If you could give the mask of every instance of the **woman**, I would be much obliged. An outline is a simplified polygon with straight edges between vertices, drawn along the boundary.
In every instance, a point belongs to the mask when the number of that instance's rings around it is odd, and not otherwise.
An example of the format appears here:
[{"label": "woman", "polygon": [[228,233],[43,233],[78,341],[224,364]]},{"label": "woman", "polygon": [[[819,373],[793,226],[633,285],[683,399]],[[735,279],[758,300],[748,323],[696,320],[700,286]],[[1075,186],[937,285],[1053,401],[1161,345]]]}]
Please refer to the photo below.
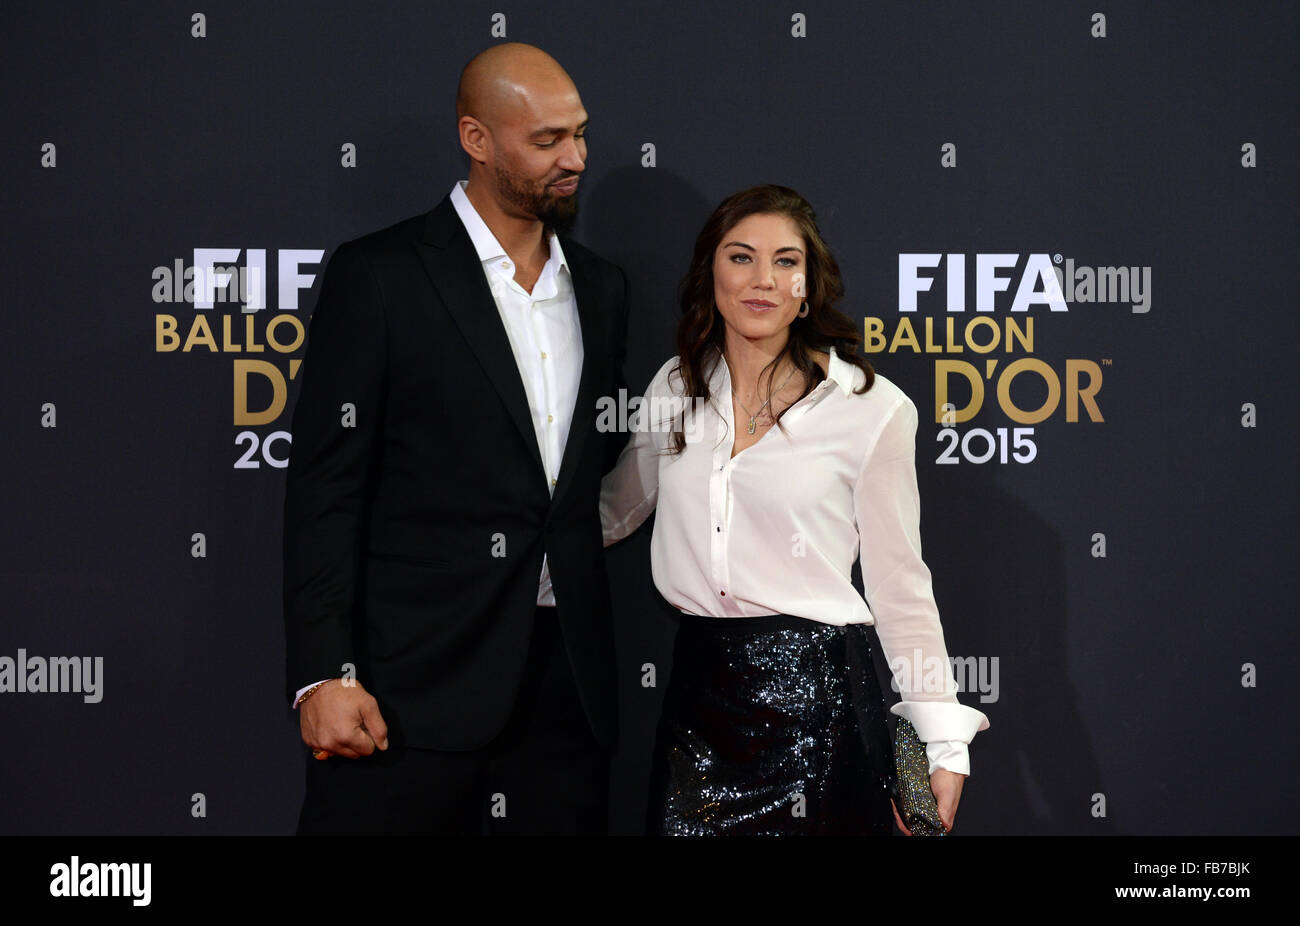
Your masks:
[{"label": "woman", "polygon": [[[682,292],[676,354],[656,374],[637,413],[630,441],[602,486],[601,511],[606,546],[628,536],[655,510],[651,571],[660,593],[683,613],[653,759],[647,826],[651,834],[888,833],[898,818],[892,748],[865,627],[873,622],[903,699],[892,711],[912,722],[925,745],[942,823],[950,829],[968,764],[967,743],[989,724],[983,713],[958,703],[927,566],[921,556],[914,450],[918,415],[914,403],[861,356],[856,325],[832,306],[844,294],[837,264],[821,238],[810,204],[788,187],[769,185],[738,192],[720,204],[700,232]],[[854,590],[849,575],[860,549],[866,600]]]}]

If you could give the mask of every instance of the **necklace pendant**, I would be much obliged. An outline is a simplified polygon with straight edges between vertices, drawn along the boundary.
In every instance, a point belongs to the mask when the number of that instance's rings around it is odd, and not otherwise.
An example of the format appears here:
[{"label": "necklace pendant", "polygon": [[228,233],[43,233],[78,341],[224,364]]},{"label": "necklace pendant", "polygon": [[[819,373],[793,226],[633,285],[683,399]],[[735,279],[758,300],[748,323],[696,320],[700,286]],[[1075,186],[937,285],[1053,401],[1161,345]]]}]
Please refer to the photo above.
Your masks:
[{"label": "necklace pendant", "polygon": [[756,422],[754,417],[750,417],[747,429],[748,434],[754,434],[756,430]]}]

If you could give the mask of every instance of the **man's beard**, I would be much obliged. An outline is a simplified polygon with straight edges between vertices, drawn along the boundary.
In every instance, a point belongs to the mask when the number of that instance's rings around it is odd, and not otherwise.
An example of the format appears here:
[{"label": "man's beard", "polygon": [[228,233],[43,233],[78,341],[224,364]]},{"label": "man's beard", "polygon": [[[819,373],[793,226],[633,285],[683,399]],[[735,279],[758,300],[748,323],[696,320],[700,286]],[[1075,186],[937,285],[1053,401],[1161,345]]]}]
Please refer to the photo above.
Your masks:
[{"label": "man's beard", "polygon": [[569,231],[576,220],[578,208],[578,191],[568,196],[560,196],[547,186],[539,193],[523,178],[506,167],[498,165],[495,172],[497,188],[503,199],[524,213],[535,217],[548,227],[561,231]]}]

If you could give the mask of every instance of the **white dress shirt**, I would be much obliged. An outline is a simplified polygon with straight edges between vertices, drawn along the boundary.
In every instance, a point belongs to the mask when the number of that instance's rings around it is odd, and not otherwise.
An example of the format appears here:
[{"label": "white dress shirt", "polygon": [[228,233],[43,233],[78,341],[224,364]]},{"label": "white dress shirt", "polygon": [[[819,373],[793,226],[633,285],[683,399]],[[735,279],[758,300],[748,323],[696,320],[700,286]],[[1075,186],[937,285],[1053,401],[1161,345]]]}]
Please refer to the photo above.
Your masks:
[{"label": "white dress shirt", "polygon": [[[569,269],[557,235],[549,234],[550,255],[530,293],[514,279],[515,266],[463,191],[468,181],[461,180],[454,185],[449,197],[468,233],[476,251],[507,334],[528,400],[534,429],[550,491],[554,492],[577,399],[584,353],[578,311]],[[545,553],[539,577],[537,605],[556,606]],[[294,706],[305,692],[311,684],[296,692]]]},{"label": "white dress shirt", "polygon": [[[549,235],[550,255],[530,294],[514,278],[515,266],[463,191],[468,181],[457,181],[449,196],[475,247],[507,333],[528,399],[535,433],[551,492],[554,492],[577,399],[584,353],[579,318],[570,272],[556,234]],[[555,606],[555,602],[545,554],[539,581],[538,605]]]},{"label": "white dress shirt", "polygon": [[[732,459],[733,416],[729,368],[719,351],[705,362],[712,398],[699,406],[684,453],[671,456],[671,429],[663,411],[683,394],[675,356],[659,368],[629,426],[634,430],[615,467],[603,480],[600,507],[606,546],[628,536],[655,511],[651,550],[652,575],[664,598],[684,613],[717,617],[742,617],[783,613],[836,625],[873,623],[902,700],[890,710],[911,721],[927,748],[929,767],[970,774],[967,743],[990,723],[982,712],[958,703],[929,571],[921,556],[915,438],[919,418],[915,404],[893,383],[878,372],[871,390],[854,395],[865,374],[830,350],[827,378],[786,412],[777,425]],[[851,585],[851,568],[859,553],[866,600]]]}]

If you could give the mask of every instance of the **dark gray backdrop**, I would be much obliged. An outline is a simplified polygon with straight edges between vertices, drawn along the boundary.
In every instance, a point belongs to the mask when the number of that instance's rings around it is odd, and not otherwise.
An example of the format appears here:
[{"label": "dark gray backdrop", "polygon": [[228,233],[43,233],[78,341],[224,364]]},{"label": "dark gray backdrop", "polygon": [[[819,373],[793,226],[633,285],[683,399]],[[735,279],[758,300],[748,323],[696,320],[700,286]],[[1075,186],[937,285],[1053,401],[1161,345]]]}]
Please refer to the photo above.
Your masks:
[{"label": "dark gray backdrop", "polygon": [[[103,656],[103,701],[91,705],[75,694],[0,692],[7,760],[0,764],[0,831],[11,833],[282,833],[292,830],[301,796],[302,754],[294,717],[283,705],[279,551],[283,469],[236,469],[238,433],[284,430],[297,388],[277,421],[248,428],[232,423],[233,361],[255,356],[288,369],[287,356],[155,350],[155,315],[174,314],[186,332],[196,310],[153,302],[151,270],[206,247],[261,248],[323,248],[430,208],[466,173],[454,133],[453,92],[462,64],[493,41],[493,13],[505,13],[506,38],[541,45],[570,71],[592,119],[578,239],[628,270],[634,293],[628,378],[638,390],[671,352],[675,289],[703,218],[728,193],[762,181],[790,184],[810,199],[846,276],[846,314],[898,323],[898,254],[926,252],[974,255],[1060,253],[1080,264],[1151,267],[1151,311],[1082,303],[1063,315],[1035,306],[1035,353],[1061,375],[1069,357],[1105,361],[1100,423],[1052,417],[1036,426],[1034,462],[936,465],[934,354],[880,353],[870,358],[922,408],[917,450],[925,550],[951,654],[998,661],[998,700],[961,695],[993,720],[973,744],[958,833],[1275,833],[1296,827],[1295,464],[1296,17],[1287,3],[748,3],[378,4],[204,3],[207,37],[191,36],[191,7],[163,3],[31,5],[8,10],[0,52],[8,112],[0,124],[5,192],[3,423],[6,515],[0,656]],[[650,737],[668,673],[673,614],[649,581],[648,528],[611,553],[623,688],[623,743],[614,767],[613,828],[638,833]],[[983,411],[958,429],[1011,427],[990,386]],[[914,318],[945,319],[942,272]],[[1046,391],[1026,376],[1012,392],[1021,406],[1039,405]],[[243,332],[238,305],[207,312],[219,339],[223,313]],[[641,664],[659,665],[659,688],[641,688]],[[268,406],[272,391],[254,380],[249,405]],[[316,280],[296,313],[305,323],[316,298],[320,267]],[[356,144],[357,167],[339,166],[343,144]],[[206,535],[206,557],[190,555],[195,532]],[[44,144],[56,145],[57,167],[41,166]],[[943,144],[956,145],[956,167],[941,165]],[[806,16],[806,38],[791,35],[794,14]],[[206,817],[191,815],[194,794],[206,796]],[[1243,144],[1255,146],[1257,167],[1243,167]],[[642,166],[644,144],[655,145],[656,166]]]}]

